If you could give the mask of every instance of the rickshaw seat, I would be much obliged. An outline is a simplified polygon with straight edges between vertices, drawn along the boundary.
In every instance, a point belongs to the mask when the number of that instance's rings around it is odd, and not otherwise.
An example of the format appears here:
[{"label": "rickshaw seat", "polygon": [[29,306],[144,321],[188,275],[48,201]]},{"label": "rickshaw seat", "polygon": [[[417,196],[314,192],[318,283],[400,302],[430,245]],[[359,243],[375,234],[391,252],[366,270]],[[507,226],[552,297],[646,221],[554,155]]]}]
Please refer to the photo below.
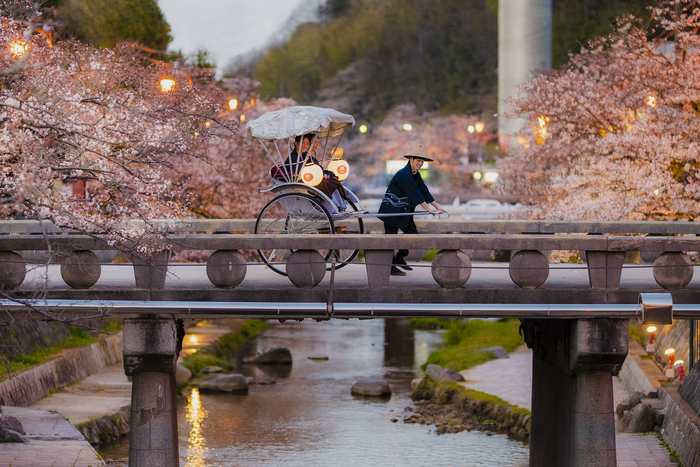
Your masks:
[{"label": "rickshaw seat", "polygon": [[293,180],[294,174],[288,170],[288,167],[281,165],[275,165],[270,168],[269,173],[271,178],[277,180],[284,181]]}]

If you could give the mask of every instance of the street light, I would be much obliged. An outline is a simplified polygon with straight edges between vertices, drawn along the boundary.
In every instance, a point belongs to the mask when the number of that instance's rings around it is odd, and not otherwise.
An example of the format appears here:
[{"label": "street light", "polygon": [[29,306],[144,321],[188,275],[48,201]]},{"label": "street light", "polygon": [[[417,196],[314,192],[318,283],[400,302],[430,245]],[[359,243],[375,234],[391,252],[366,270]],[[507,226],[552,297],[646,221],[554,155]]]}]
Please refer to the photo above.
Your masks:
[{"label": "street light", "polygon": [[359,132],[363,134],[365,134],[368,130],[368,129],[367,125],[364,125],[364,124],[359,127]]},{"label": "street light", "polygon": [[406,131],[411,131],[412,129],[412,125],[408,123],[406,123],[403,125],[403,129]]},{"label": "street light", "polygon": [[649,341],[646,347],[646,349],[647,353],[651,353],[655,352],[655,346],[654,342],[655,338],[655,332],[657,329],[657,327],[653,325],[649,325],[646,330],[650,335]]},{"label": "street light", "polygon": [[669,365],[666,370],[665,374],[667,378],[675,378],[675,374],[674,363],[675,359],[674,355],[675,353],[675,349],[671,348],[667,348],[664,353],[669,359]]},{"label": "street light", "polygon": [[228,101],[229,109],[232,110],[236,110],[238,105],[238,103],[237,99],[233,98]]},{"label": "street light", "polygon": [[482,173],[478,171],[476,171],[475,173],[474,171],[473,178],[476,180],[481,180],[482,176]]},{"label": "street light", "polygon": [[474,126],[477,133],[481,133],[483,132],[485,127],[485,123],[480,121],[477,121]]},{"label": "street light", "polygon": [[170,78],[164,78],[160,80],[160,87],[162,92],[170,92],[174,90],[176,84],[175,80],[174,80]]},{"label": "street light", "polygon": [[656,105],[657,101],[656,97],[651,95],[648,95],[646,101],[646,105],[650,107],[654,107]]},{"label": "street light", "polygon": [[20,39],[16,39],[16,40],[10,43],[9,46],[10,53],[13,59],[18,59],[22,57],[28,50],[29,46],[24,40]]},{"label": "street light", "polygon": [[474,133],[475,129],[476,128],[472,125],[469,125],[468,128],[468,132],[470,133]]},{"label": "street light", "polygon": [[484,173],[484,181],[488,183],[492,183],[496,182],[499,176],[497,172],[488,172]]},{"label": "street light", "polygon": [[240,119],[241,122],[243,122],[247,119],[246,118],[245,114],[241,114],[239,119]]}]

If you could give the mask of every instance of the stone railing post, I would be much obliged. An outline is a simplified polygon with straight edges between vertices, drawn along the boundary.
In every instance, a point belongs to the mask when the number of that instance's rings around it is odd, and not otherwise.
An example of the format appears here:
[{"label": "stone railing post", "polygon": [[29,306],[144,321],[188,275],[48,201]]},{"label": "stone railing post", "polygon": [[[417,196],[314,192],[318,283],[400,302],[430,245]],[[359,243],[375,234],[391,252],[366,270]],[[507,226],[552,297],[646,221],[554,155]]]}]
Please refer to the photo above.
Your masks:
[{"label": "stone railing post", "polygon": [[158,290],[163,289],[166,281],[168,265],[172,251],[166,250],[153,255],[150,261],[147,261],[134,255],[131,256],[134,269],[136,287],[142,289]]},{"label": "stone railing post", "polygon": [[365,249],[365,261],[369,288],[388,288],[390,283],[390,277],[391,265],[394,253],[394,250],[371,250]]},{"label": "stone railing post", "polygon": [[618,373],[628,352],[628,321],[601,318],[582,320],[522,320],[526,344],[533,349],[533,371],[530,467],[566,466],[575,467],[617,467],[616,454],[612,377]]},{"label": "stone railing post", "polygon": [[123,360],[126,375],[132,377],[131,423],[129,454],[129,467],[179,467],[176,402],[175,395],[175,369],[177,358],[179,338],[175,318],[144,318],[128,319],[124,320],[123,343]]}]

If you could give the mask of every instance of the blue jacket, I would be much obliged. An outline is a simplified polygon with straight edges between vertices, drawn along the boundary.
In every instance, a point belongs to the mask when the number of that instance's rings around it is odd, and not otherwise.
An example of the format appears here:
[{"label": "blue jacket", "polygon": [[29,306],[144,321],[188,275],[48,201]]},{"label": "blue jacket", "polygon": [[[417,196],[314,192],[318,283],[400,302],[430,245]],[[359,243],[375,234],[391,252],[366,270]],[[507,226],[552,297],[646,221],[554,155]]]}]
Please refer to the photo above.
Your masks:
[{"label": "blue jacket", "polygon": [[[388,187],[379,209],[378,213],[405,213],[414,212],[415,208],[423,202],[432,203],[434,199],[424,182],[419,172],[413,174],[409,163],[407,165],[396,173],[392,179]],[[411,216],[398,216],[394,217],[379,217],[383,222],[400,229],[405,229]]]}]

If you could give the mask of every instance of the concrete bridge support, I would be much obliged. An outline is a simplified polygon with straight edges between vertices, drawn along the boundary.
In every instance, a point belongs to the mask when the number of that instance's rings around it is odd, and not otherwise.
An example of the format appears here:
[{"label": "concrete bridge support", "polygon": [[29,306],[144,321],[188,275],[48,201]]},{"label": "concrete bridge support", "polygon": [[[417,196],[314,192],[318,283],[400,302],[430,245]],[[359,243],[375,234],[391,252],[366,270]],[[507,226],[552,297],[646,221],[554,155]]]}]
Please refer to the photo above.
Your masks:
[{"label": "concrete bridge support", "polygon": [[530,467],[562,466],[581,467],[613,467],[617,466],[616,455],[612,376],[617,375],[628,352],[628,320],[600,319],[576,320],[534,320],[521,320],[527,346],[533,349],[533,371]]},{"label": "concrete bridge support", "polygon": [[132,376],[131,429],[130,434],[129,467],[177,467],[179,463],[177,432],[177,417],[175,391],[175,368],[183,332],[178,333],[178,325],[173,317],[151,318],[127,319],[124,323],[123,359],[126,376]]}]

